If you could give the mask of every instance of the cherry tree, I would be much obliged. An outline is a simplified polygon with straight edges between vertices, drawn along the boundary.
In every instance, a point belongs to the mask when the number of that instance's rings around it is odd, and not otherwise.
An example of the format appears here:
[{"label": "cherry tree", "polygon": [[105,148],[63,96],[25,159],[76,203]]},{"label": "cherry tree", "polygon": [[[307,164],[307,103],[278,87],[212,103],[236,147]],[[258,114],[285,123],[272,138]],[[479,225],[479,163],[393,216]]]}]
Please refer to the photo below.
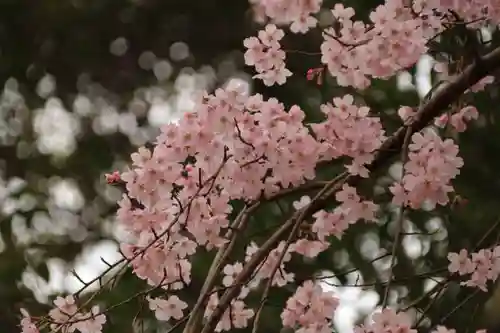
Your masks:
[{"label": "cherry tree", "polygon": [[[379,307],[366,324],[355,326],[354,332],[415,332],[425,324],[433,331],[443,333],[463,328],[444,327],[441,322],[424,323],[425,311],[414,317],[408,311],[413,305],[402,306],[388,297],[395,281],[393,272],[402,243],[404,217],[408,211],[449,209],[462,200],[453,185],[464,164],[457,138],[481,116],[467,98],[495,82],[493,74],[500,66],[500,49],[478,44],[477,39],[467,39],[463,56],[454,62],[442,56],[434,68],[440,75],[439,82],[418,105],[401,105],[397,113],[400,126],[396,131],[387,131],[383,119],[367,105],[358,102],[353,93],[340,95],[321,106],[323,121],[310,123],[300,105],[286,106],[275,98],[264,98],[261,94],[248,95],[233,85],[203,96],[179,122],[165,125],[151,148],[142,147],[132,155],[130,168],[107,174],[108,184],[124,189],[117,214],[118,222],[130,233],[130,240],[121,244],[122,259],[75,294],[57,298],[48,314],[33,314],[22,308],[22,333],[55,332],[101,333],[115,308],[142,295],[158,321],[170,322],[170,332],[200,333],[223,332],[246,328],[258,333],[266,305],[273,294],[285,289],[293,294],[280,307],[282,326],[298,333],[325,333],[334,331],[333,320],[340,301],[336,293],[324,289],[321,284],[330,277],[315,274],[299,280],[289,264],[296,258],[316,258],[357,224],[379,224],[381,205],[389,205],[397,215],[395,237],[386,254],[390,259]],[[317,15],[322,5],[322,0],[251,0],[256,20],[262,24],[262,30],[242,41],[245,63],[256,71],[253,78],[268,86],[285,84],[295,76],[303,75],[320,86],[327,77],[356,92],[366,89],[376,80],[386,80],[415,65],[423,54],[433,51],[436,40],[457,27],[468,36],[487,26],[500,24],[500,2],[492,0],[461,1],[453,0],[389,0],[373,9],[366,19],[358,18],[354,9],[338,3],[331,9],[335,24],[324,29],[319,27]],[[486,293],[500,273],[500,244],[486,247],[480,244],[476,247],[448,253],[446,267],[410,278],[440,278],[424,297],[437,298],[454,280],[462,287]],[[322,29],[321,64],[305,73],[292,73],[287,67],[287,50],[283,46],[288,34],[306,34],[313,29]],[[93,303],[93,297],[81,303],[78,295],[95,281],[102,282],[98,294],[119,281],[120,272],[128,267],[150,286],[117,304],[102,306]],[[259,243],[247,233],[248,225],[260,223],[255,217],[263,207],[287,198],[294,201],[290,208],[285,208],[273,227],[265,230],[265,239]],[[403,164],[398,179],[384,187],[389,202],[381,202],[373,191],[360,190],[364,183],[398,159]],[[180,296],[183,289],[192,288],[192,268],[205,253],[212,254],[212,262],[195,303],[189,303]],[[320,172],[333,165],[341,167],[337,174]],[[484,236],[495,231],[495,225]]]}]

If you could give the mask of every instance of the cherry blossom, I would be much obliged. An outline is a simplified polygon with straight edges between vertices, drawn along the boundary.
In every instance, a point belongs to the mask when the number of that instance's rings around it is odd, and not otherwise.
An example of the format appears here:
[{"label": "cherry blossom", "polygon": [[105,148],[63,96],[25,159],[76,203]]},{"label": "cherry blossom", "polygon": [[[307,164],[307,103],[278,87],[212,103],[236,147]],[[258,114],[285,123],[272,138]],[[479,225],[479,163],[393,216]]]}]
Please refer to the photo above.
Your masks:
[{"label": "cherry blossom", "polygon": [[101,313],[98,306],[93,306],[90,312],[88,313],[77,316],[78,321],[73,325],[82,333],[89,333],[102,332],[102,326],[106,323],[106,319],[105,315]]},{"label": "cherry blossom", "polygon": [[22,318],[20,324],[22,332],[23,333],[40,333],[38,329],[34,323],[33,323],[31,318],[29,314],[25,309],[21,309]]},{"label": "cherry blossom", "polygon": [[260,74],[255,75],[254,78],[263,80],[264,84],[270,86],[276,83],[280,85],[284,84],[287,78],[293,74],[285,67],[285,52],[281,49],[280,40],[283,38],[284,34],[283,30],[279,29],[273,24],[268,24],[264,30],[259,31],[258,37],[250,37],[244,40],[243,44],[247,49],[244,55],[245,63],[250,66],[255,66],[256,71]]},{"label": "cherry blossom", "polygon": [[155,315],[157,319],[163,321],[167,321],[172,318],[179,321],[183,316],[183,310],[187,308],[188,305],[177,297],[176,295],[171,295],[168,299],[156,298],[148,298],[149,306],[151,310],[155,311]]},{"label": "cherry blossom", "polygon": [[331,328],[333,318],[339,303],[337,298],[330,292],[324,292],[319,285],[311,281],[306,281],[298,288],[293,296],[287,300],[286,306],[281,315],[284,327],[292,327],[301,326],[297,332],[322,332],[326,328]]},{"label": "cherry blossom", "polygon": [[69,295],[63,298],[58,296],[54,301],[55,308],[49,311],[49,315],[55,323],[51,324],[51,328],[55,330],[62,327],[63,331],[67,333],[73,333],[77,326],[71,323],[71,319],[77,315],[78,308],[72,295]]},{"label": "cherry blossom", "polygon": [[450,273],[457,273],[461,276],[469,275],[470,278],[461,282],[461,284],[469,287],[478,288],[484,291],[487,291],[487,285],[488,281],[496,281],[500,273],[500,246],[495,246],[494,248],[488,249],[481,249],[478,251],[470,254],[466,249],[461,249],[459,253],[450,252],[448,255],[448,259],[450,262],[448,269]]},{"label": "cherry blossom", "polygon": [[223,279],[222,284],[227,287],[232,285],[235,280],[236,276],[242,271],[243,267],[244,266],[240,263],[238,262],[233,265],[226,265],[223,270],[225,276]]},{"label": "cherry blossom", "polygon": [[459,174],[459,169],[463,164],[463,160],[458,155],[458,147],[449,139],[443,141],[434,131],[430,130],[422,134],[418,133],[413,134],[411,142],[409,146],[409,160],[404,166],[405,174],[401,183],[397,182],[389,188],[394,196],[393,203],[397,205],[402,203],[409,206],[414,209],[418,209],[426,202],[434,208],[436,204],[445,205],[450,201],[448,195],[453,189],[450,185],[450,181]]},{"label": "cherry blossom", "polygon": [[462,249],[458,254],[451,252],[447,255],[450,262],[448,269],[452,274],[457,272],[461,275],[467,274],[472,272],[473,268],[473,264],[469,257],[467,249]]}]

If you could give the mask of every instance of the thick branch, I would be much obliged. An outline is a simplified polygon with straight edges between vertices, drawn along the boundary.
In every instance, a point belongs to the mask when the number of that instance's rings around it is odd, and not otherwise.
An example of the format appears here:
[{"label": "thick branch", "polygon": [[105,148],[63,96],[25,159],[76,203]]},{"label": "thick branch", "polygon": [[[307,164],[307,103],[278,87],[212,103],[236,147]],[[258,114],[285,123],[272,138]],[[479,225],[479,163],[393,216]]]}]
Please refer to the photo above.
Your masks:
[{"label": "thick branch", "polygon": [[[373,162],[369,165],[368,169],[373,171],[387,164],[401,149],[409,126],[412,133],[418,132],[430,124],[432,120],[464,93],[468,89],[480,80],[500,67],[500,48],[496,48],[477,62],[467,67],[463,72],[441,89],[437,91],[429,101],[422,105],[409,125],[400,128],[388,139],[384,143],[377,153]],[[347,176],[344,181],[324,186],[326,191],[322,191],[323,195],[316,198],[306,207],[298,211],[275,232],[245,266],[243,270],[236,279],[233,287],[227,290],[221,298],[219,304],[205,325],[201,333],[211,333],[219,321],[232,300],[237,296],[242,286],[251,276],[256,267],[281,240],[289,233],[296,219],[302,215],[308,216],[325,207],[344,182],[348,182],[353,185],[360,181],[361,177],[353,176]]]},{"label": "thick branch", "polygon": [[[437,90],[429,101],[420,107],[411,124],[412,129],[412,133],[418,132],[430,124],[433,119],[441,115],[442,111],[459,98],[466,90],[485,77],[491,74],[500,67],[500,46],[481,58],[479,62],[470,65],[459,75],[455,79],[448,83],[442,88]],[[371,171],[377,169],[398,153],[402,147],[406,131],[405,126],[398,129],[389,139],[385,141],[380,150],[376,155],[374,162],[368,167]]]}]

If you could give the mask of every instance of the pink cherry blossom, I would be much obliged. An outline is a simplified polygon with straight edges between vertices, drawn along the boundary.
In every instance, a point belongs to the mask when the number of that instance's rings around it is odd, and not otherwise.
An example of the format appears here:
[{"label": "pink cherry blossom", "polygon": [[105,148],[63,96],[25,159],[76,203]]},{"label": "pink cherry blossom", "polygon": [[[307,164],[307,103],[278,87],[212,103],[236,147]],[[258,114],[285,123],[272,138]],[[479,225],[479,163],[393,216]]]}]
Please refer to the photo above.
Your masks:
[{"label": "pink cherry blossom", "polygon": [[90,313],[82,314],[77,317],[78,321],[73,325],[82,333],[89,333],[102,332],[102,327],[106,322],[106,318],[104,314],[100,313],[98,306],[92,306]]},{"label": "pink cherry blossom", "polygon": [[223,279],[222,284],[227,287],[232,285],[234,283],[235,279],[239,273],[243,270],[243,266],[241,262],[237,262],[233,265],[229,265],[229,264],[224,267],[223,271],[225,275]]},{"label": "pink cherry blossom", "polygon": [[496,281],[500,273],[500,246],[495,246],[494,248],[480,249],[479,251],[469,254],[467,250],[463,249],[458,253],[449,253],[448,258],[450,262],[448,269],[451,273],[457,273],[462,276],[469,275],[469,279],[461,282],[462,285],[487,291],[487,285],[488,281]]},{"label": "pink cherry blossom", "polygon": [[21,332],[24,333],[40,333],[38,329],[34,323],[33,323],[29,314],[25,309],[21,309],[21,313],[23,317],[22,317],[20,325],[21,327]]},{"label": "pink cherry blossom", "polygon": [[279,41],[283,38],[284,34],[282,30],[277,28],[276,25],[272,24],[267,24],[264,30],[259,31],[258,36],[263,45],[272,48],[274,47],[279,48]]},{"label": "pink cherry blossom", "polygon": [[294,295],[287,301],[286,306],[281,315],[284,327],[291,327],[300,326],[299,330],[315,332],[322,332],[323,327],[330,327],[333,317],[338,306],[338,300],[332,293],[323,291],[320,286],[312,281],[305,281],[302,286],[298,287]]},{"label": "pink cherry blossom", "polygon": [[264,84],[270,86],[276,84],[283,85],[292,73],[285,67],[285,52],[281,49],[280,40],[283,38],[284,34],[283,30],[279,29],[273,24],[267,24],[264,30],[259,31],[258,37],[250,37],[244,40],[244,45],[247,49],[244,56],[245,58],[245,63],[250,66],[254,66],[258,74],[254,75],[254,78],[263,80]]},{"label": "pink cherry blossom", "polygon": [[442,205],[446,205],[449,201],[448,193],[452,191],[450,184],[451,180],[459,174],[459,169],[463,164],[463,160],[457,155],[458,150],[455,144],[450,140],[442,141],[440,137],[433,131],[428,131],[423,134],[419,133],[415,133],[409,146],[409,160],[404,166],[405,173],[401,183],[397,182],[389,189],[394,194],[393,203],[407,205],[414,209],[418,209],[426,202],[433,206],[437,204]]},{"label": "pink cherry blossom", "polygon": [[50,324],[52,330],[58,329],[62,327],[66,333],[71,333],[75,331],[76,325],[71,323],[71,319],[77,315],[78,308],[72,295],[67,295],[69,296],[63,297],[58,296],[54,301],[55,308],[49,311],[49,315],[55,323]]},{"label": "pink cherry blossom", "polygon": [[167,298],[169,299],[155,298],[148,298],[149,304],[150,309],[154,311],[157,319],[163,321],[168,321],[172,318],[176,320],[180,320],[183,316],[183,310],[187,308],[188,305],[177,297],[175,294]]}]

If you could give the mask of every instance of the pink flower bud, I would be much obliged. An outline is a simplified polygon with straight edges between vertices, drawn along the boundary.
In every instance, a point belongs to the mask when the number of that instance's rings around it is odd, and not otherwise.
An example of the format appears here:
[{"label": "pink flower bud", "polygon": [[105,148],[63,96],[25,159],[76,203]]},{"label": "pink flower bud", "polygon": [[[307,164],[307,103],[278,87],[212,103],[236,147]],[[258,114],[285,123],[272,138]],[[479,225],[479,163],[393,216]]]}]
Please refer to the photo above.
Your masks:
[{"label": "pink flower bud", "polygon": [[113,184],[119,182],[121,179],[121,177],[118,171],[114,171],[113,173],[109,174],[105,174],[106,180],[108,184]]}]

